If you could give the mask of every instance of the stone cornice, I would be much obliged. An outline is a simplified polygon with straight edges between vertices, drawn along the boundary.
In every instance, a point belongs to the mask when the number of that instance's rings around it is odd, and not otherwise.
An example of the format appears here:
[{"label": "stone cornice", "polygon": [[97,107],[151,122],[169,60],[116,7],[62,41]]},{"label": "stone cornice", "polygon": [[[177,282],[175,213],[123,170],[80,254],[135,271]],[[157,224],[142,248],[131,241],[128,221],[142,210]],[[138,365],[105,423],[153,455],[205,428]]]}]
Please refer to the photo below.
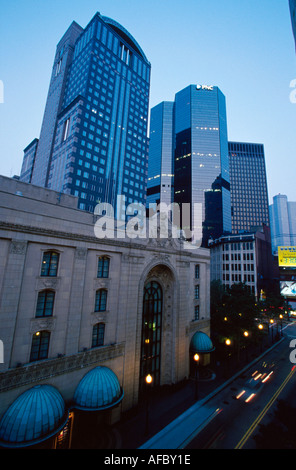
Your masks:
[{"label": "stone cornice", "polygon": [[119,238],[110,239],[110,238],[99,239],[94,236],[74,233],[33,226],[31,226],[0,221],[0,229],[9,231],[13,231],[21,233],[28,233],[45,237],[52,237],[80,242],[87,242],[96,245],[98,244],[103,245],[121,247],[121,248],[155,252],[160,251],[163,253],[167,253],[188,258],[196,256],[200,259],[209,259],[208,250],[203,248],[196,250],[190,251],[182,248],[182,244],[178,249],[175,243],[179,243],[177,239],[167,239],[165,244],[163,239],[148,239],[138,243],[133,242],[132,239],[122,240]]}]

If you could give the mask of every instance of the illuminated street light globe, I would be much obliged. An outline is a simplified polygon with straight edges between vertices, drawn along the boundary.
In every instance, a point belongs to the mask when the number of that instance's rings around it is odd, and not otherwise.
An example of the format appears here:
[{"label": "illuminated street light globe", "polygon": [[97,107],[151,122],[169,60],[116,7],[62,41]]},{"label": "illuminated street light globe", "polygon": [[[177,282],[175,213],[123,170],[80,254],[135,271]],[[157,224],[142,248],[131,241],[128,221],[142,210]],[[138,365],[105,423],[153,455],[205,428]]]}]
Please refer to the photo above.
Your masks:
[{"label": "illuminated street light globe", "polygon": [[193,357],[194,361],[198,362],[200,358],[198,354],[197,353],[195,354],[194,355]]},{"label": "illuminated street light globe", "polygon": [[151,384],[153,380],[152,376],[149,374],[145,377],[145,380],[147,384]]}]

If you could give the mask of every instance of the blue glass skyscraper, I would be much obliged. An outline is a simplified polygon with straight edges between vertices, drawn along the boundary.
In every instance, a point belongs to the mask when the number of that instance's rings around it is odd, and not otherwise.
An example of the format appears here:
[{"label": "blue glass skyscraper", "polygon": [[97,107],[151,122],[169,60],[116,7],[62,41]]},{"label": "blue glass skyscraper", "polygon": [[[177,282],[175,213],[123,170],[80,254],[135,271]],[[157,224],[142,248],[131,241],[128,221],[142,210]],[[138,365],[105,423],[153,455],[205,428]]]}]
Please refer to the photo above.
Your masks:
[{"label": "blue glass skyscraper", "polygon": [[[162,103],[151,110],[151,119],[148,182],[148,195],[147,202],[165,202],[161,190],[165,184],[164,176],[168,173],[163,173],[159,160],[168,161],[170,153],[173,188],[171,194],[171,201],[180,205],[182,218],[182,208],[184,204],[190,205],[190,219],[187,226],[181,225],[185,232],[199,234],[205,247],[209,239],[218,237],[223,233],[231,232],[231,214],[229,168],[227,125],[225,97],[218,87],[214,86],[190,85],[176,94],[174,103]],[[161,138],[166,135],[166,142]],[[161,129],[166,131],[161,133]]]},{"label": "blue glass skyscraper", "polygon": [[296,202],[290,202],[286,195],[279,194],[273,197],[273,204],[269,205],[271,230],[272,246],[273,252],[277,254],[278,246],[296,246]]},{"label": "blue glass skyscraper", "polygon": [[79,197],[78,208],[93,211],[97,202],[109,202],[116,209],[117,195],[126,196],[126,203],[137,202],[145,204],[146,198],[148,156],[148,140],[147,133],[150,85],[150,65],[142,49],[130,33],[117,22],[97,13],[84,30],[74,21],[57,46],[57,47],[41,132],[31,172],[26,166],[26,177],[22,172],[20,178],[29,182]]},{"label": "blue glass skyscraper", "polygon": [[151,109],[150,124],[150,139],[149,152],[148,173],[147,196],[147,205],[155,203],[159,205],[160,201],[169,205],[172,199],[173,167],[173,138],[174,106],[174,102],[163,102]]}]

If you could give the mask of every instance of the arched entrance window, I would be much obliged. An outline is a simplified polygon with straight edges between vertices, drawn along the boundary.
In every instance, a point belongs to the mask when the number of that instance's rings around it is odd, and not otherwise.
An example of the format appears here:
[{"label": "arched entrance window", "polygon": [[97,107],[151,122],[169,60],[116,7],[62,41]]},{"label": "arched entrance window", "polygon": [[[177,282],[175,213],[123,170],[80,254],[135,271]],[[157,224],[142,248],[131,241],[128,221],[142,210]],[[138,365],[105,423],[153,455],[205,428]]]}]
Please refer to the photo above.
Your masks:
[{"label": "arched entrance window", "polygon": [[153,281],[146,284],[144,289],[143,308],[142,336],[141,343],[140,379],[140,392],[144,391],[145,383],[145,378],[147,374],[151,374],[153,378],[153,386],[156,386],[160,384],[160,369],[161,347],[162,310],[162,301],[163,299],[161,286],[157,282]]}]

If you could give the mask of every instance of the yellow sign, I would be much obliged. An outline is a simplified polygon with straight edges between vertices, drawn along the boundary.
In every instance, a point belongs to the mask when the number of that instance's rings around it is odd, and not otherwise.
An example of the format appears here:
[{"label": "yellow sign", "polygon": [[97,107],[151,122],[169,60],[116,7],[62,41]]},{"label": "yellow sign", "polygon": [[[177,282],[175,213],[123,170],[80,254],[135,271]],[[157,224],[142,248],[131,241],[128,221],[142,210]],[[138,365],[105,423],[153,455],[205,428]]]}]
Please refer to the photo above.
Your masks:
[{"label": "yellow sign", "polygon": [[292,267],[296,268],[296,246],[279,246],[278,249],[278,262],[279,266],[286,267]]}]

